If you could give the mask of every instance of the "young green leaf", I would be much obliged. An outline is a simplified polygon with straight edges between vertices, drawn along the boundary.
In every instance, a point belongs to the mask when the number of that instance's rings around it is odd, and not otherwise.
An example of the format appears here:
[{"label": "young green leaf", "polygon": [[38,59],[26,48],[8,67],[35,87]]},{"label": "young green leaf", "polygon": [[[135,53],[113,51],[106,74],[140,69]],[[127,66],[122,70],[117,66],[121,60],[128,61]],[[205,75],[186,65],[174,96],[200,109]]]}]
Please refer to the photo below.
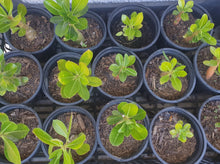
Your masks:
[{"label": "young green leaf", "polygon": [[124,139],[124,134],[122,133],[118,133],[118,131],[121,127],[123,125],[120,124],[118,125],[117,125],[114,127],[112,129],[110,133],[109,138],[110,143],[114,146],[118,146],[123,143]]},{"label": "young green leaf", "polygon": [[83,155],[89,152],[90,151],[90,147],[89,144],[83,144],[80,148],[76,150],[76,153],[79,155]]},{"label": "young green leaf", "polygon": [[62,121],[58,120],[53,120],[53,121],[52,125],[57,134],[58,134],[66,138],[67,140],[68,136],[68,133],[65,125]]},{"label": "young green leaf", "polygon": [[71,142],[67,144],[67,147],[72,149],[75,150],[79,149],[84,143],[86,139],[86,137],[84,133],[80,133],[78,137]]},{"label": "young green leaf", "polygon": [[8,121],[9,121],[9,119],[7,115],[8,114],[2,113],[0,113],[0,122],[2,123]]},{"label": "young green leaf", "polygon": [[136,140],[143,140],[148,136],[148,132],[145,126],[141,124],[136,123],[135,125],[134,123],[134,127],[131,132],[131,136]]}]

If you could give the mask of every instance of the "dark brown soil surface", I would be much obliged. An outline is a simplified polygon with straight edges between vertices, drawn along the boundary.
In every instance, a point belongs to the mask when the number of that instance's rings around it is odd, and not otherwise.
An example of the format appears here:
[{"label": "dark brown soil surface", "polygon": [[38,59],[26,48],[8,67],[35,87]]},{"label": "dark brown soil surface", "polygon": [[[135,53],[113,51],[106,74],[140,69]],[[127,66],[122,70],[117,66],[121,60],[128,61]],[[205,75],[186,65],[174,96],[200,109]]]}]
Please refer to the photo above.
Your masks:
[{"label": "dark brown soil surface", "polygon": [[[95,71],[95,76],[99,77],[102,81],[103,85],[102,83],[101,89],[111,95],[116,96],[123,96],[127,95],[131,93],[137,88],[138,82],[138,78],[136,77],[128,76],[125,82],[124,83],[112,76],[112,71],[109,70],[110,65],[116,62],[115,61],[116,54],[111,54],[108,56],[102,57],[101,60],[97,63]],[[131,68],[135,69],[134,65],[133,67],[132,65]]]},{"label": "dark brown soil surface", "polygon": [[205,132],[207,140],[216,148],[219,150],[220,150],[220,130],[219,128],[215,128],[215,123],[220,122],[220,101],[213,101],[209,102],[205,105],[201,114],[201,123]]},{"label": "dark brown soil surface", "polygon": [[10,58],[6,61],[9,62],[15,63],[17,62],[21,63],[21,71],[20,76],[25,76],[29,78],[29,80],[25,85],[18,87],[18,88],[17,92],[6,92],[6,93],[3,97],[3,99],[10,103],[21,103],[25,101],[31,97],[36,91],[40,83],[40,72],[38,66],[34,61],[29,58],[17,57],[13,57],[11,58]]},{"label": "dark brown soil surface", "polygon": [[174,25],[173,23],[175,19],[175,16],[171,14],[169,14],[165,17],[164,22],[164,29],[168,38],[176,44],[183,47],[196,47],[200,45],[201,43],[202,42],[194,43],[187,43],[183,37],[187,31],[190,26],[195,23],[196,18],[191,14],[189,14],[189,20],[184,22],[184,21],[181,20],[178,25]]},{"label": "dark brown soil surface", "polygon": [[[164,56],[159,56],[161,57],[156,57],[151,60],[148,64],[148,65],[146,69],[145,77],[147,81],[148,85],[153,92],[158,96],[165,99],[170,100],[175,100],[181,98],[185,93],[188,87],[189,79],[188,81],[187,76],[183,78],[178,78],[181,80],[182,84],[182,89],[180,92],[174,89],[172,86],[170,81],[162,85],[160,83],[161,72],[159,68],[159,67],[164,59],[165,60]],[[171,59],[173,58],[171,56],[167,56]],[[184,70],[186,71],[186,67]],[[180,62],[182,61],[177,61]]]},{"label": "dark brown soil surface", "polygon": [[155,30],[151,27],[150,26],[148,22],[144,21],[142,22],[143,26],[140,30],[142,33],[142,37],[138,38],[133,39],[135,40],[129,41],[128,41],[127,37],[123,36],[116,36],[116,33],[123,30],[123,28],[124,24],[123,24],[120,19],[119,21],[116,21],[112,23],[114,24],[110,26],[113,27],[111,30],[113,38],[119,43],[123,45],[124,46],[131,48],[140,48],[144,47],[148,45],[152,42],[154,38],[153,37],[153,30]]},{"label": "dark brown soil surface", "polygon": [[[101,27],[95,20],[91,18],[87,18],[88,22],[88,28],[84,30],[81,30],[82,35],[83,35],[85,39],[84,43],[88,46],[85,48],[89,48],[97,45],[101,40],[103,36],[103,32]],[[72,47],[78,48],[82,48],[81,45],[77,44],[77,43],[70,40],[65,42],[64,43]]]},{"label": "dark brown soil surface", "polygon": [[[102,114],[102,116],[100,120],[99,128],[100,138],[103,145],[108,152],[115,156],[122,158],[128,158],[136,154],[141,147],[144,141],[138,141],[132,138],[132,136],[126,137],[125,136],[124,141],[121,145],[117,146],[112,146],[109,140],[109,135],[111,131],[114,126],[113,125],[109,125],[106,120],[108,116],[112,115],[112,111],[115,110],[117,110],[117,105],[114,105],[110,107]],[[137,123],[139,123],[143,124],[143,121],[141,121]]]},{"label": "dark brown soil surface", "polygon": [[[90,146],[90,151],[86,154],[81,156],[77,155],[75,151],[72,150],[72,153],[74,161],[77,162],[81,161],[86,158],[92,149],[95,143],[95,129],[92,124],[91,120],[86,116],[75,112],[72,112],[73,116],[72,127],[70,137],[71,138],[77,137],[77,135],[78,135],[82,132],[86,135],[86,139],[85,143],[89,144]],[[66,126],[67,128],[69,125],[70,117],[70,113],[65,113],[61,115],[59,115],[57,119],[62,121]],[[65,139],[64,137],[57,134],[51,126],[49,130],[49,134],[54,138],[57,138],[63,141],[64,143]]]},{"label": "dark brown soil surface", "polygon": [[[30,156],[33,151],[34,151],[36,146],[37,146],[38,139],[32,132],[33,129],[39,127],[39,123],[37,119],[33,113],[29,111],[22,109],[16,109],[6,114],[9,116],[9,120],[15,122],[16,124],[21,123],[22,123],[28,126],[30,130],[26,137],[25,138],[20,140],[16,143],[15,143],[19,151],[21,156],[21,160],[23,160]],[[4,154],[3,142],[4,141],[0,140],[0,154]]]},{"label": "dark brown soil surface", "polygon": [[52,69],[51,74],[50,72],[48,83],[49,91],[52,97],[56,100],[60,102],[66,103],[70,103],[75,102],[81,99],[78,95],[78,94],[69,99],[67,98],[62,98],[60,89],[61,90],[57,85],[58,79],[58,75],[59,71],[57,65],[56,67]]},{"label": "dark brown soil surface", "polygon": [[218,90],[220,90],[220,76],[218,76],[215,72],[214,75],[208,80],[206,80],[206,72],[208,68],[208,66],[204,65],[203,62],[205,60],[209,60],[213,59],[213,56],[210,51],[210,47],[206,47],[202,49],[201,49],[198,55],[197,60],[197,64],[199,72],[202,78],[212,87]]},{"label": "dark brown soil surface", "polygon": [[[187,123],[185,119],[181,116],[176,113],[172,112],[163,112],[155,122],[152,133],[152,142],[156,151],[160,157],[164,160],[169,163],[182,163],[186,161],[190,156],[192,156],[193,152],[196,151],[196,147],[197,141],[195,137],[189,138],[187,138],[187,142],[183,143],[176,138],[172,138],[172,137],[169,132],[170,130],[175,129],[175,124],[180,120],[182,120],[184,124]],[[194,134],[194,130],[191,127],[190,131]]]},{"label": "dark brown soil surface", "polygon": [[37,38],[32,41],[31,42],[27,40],[25,36],[23,37],[18,37],[18,32],[17,32],[14,34],[12,34],[10,39],[13,46],[20,50],[23,50],[27,52],[32,52],[40,50],[47,46],[52,40],[54,35],[54,27],[47,18],[43,16],[33,15],[27,15],[26,18],[27,24],[29,24],[35,31],[36,29],[37,37]]}]

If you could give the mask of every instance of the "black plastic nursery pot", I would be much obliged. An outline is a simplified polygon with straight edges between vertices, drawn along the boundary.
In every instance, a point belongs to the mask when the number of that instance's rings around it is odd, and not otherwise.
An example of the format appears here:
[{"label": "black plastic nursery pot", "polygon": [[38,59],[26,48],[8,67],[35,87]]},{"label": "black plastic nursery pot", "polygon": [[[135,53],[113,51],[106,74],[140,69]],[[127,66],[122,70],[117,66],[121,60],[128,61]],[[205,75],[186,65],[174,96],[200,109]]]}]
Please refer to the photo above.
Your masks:
[{"label": "black plastic nursery pot", "polygon": [[[102,38],[98,43],[98,44],[91,47],[81,48],[73,47],[67,44],[63,41],[62,40],[61,38],[56,35],[56,39],[61,46],[62,50],[64,51],[68,51],[80,53],[80,54],[84,52],[89,49],[92,51],[96,50],[97,49],[102,45],[106,38],[107,32],[106,26],[104,21],[103,20],[99,15],[92,11],[88,11],[84,16],[86,18],[90,18],[96,21],[99,25],[102,32]],[[89,27],[89,24],[88,25]]]},{"label": "black plastic nursery pot", "polygon": [[[164,40],[163,43],[165,42],[165,46],[173,47],[174,48],[184,51],[191,51],[195,50],[200,46],[192,47],[185,47],[181,46],[176,43],[175,43],[167,36],[164,25],[164,20],[168,14],[172,14],[173,10],[175,10],[177,5],[177,4],[173,5],[172,5],[167,8],[163,13],[161,17],[160,25],[161,29],[161,33],[163,37]],[[198,4],[194,4],[193,8],[191,9],[193,10],[192,15],[195,17],[200,19],[205,12],[208,16],[209,20],[211,20],[211,22],[213,22],[211,17],[209,13],[205,8]],[[211,36],[213,32],[213,30],[212,29],[210,32]],[[174,26],[173,24],[170,25]]]},{"label": "black plastic nursery pot", "polygon": [[[205,106],[207,106],[208,103],[210,106],[215,106],[220,103],[220,96],[218,95],[219,96],[215,96],[211,97],[204,102],[201,106],[200,111],[199,109],[198,119],[205,132],[210,130],[211,129],[209,125],[204,125],[201,121],[205,119],[205,117],[208,117],[204,114],[206,113],[202,114],[205,107],[208,113],[215,113],[218,118],[218,116],[218,107],[214,109],[217,109],[217,111],[210,111],[213,110],[208,107]],[[220,154],[220,149],[217,149],[209,140],[208,138],[207,140],[208,146],[214,151],[219,154]],[[212,119],[216,120],[217,122],[217,118],[213,117]],[[213,138],[217,137],[218,136],[211,134],[212,136],[216,136],[214,137]],[[214,126],[213,124],[212,129]],[[209,135],[210,137],[210,134]],[[207,136],[206,137],[207,139]]]},{"label": "black plastic nursery pot", "polygon": [[[41,89],[43,81],[43,73],[42,68],[39,61],[32,55],[30,53],[18,51],[11,51],[13,52],[9,52],[5,54],[5,60],[15,57],[21,58],[25,58],[29,59],[35,63],[38,68],[39,74],[39,82],[38,86],[35,91],[34,94],[25,100],[21,102],[17,102],[17,104],[21,103],[22,104],[26,104],[34,101],[38,96],[38,94]],[[4,105],[11,104],[12,104],[12,103],[6,100],[2,97],[4,96],[0,96],[0,103]],[[29,64],[28,66],[30,67],[31,65]],[[14,102],[13,102],[14,105],[16,103]],[[13,99],[13,97],[10,98]],[[32,81],[34,81],[33,79]]]},{"label": "black plastic nursery pot", "polygon": [[[42,125],[41,120],[36,111],[35,111],[31,108],[27,106],[19,104],[11,104],[13,105],[8,105],[1,108],[0,107],[0,112],[6,113],[6,114],[16,109],[25,109],[23,110],[28,111],[32,113],[33,113],[38,121],[38,127],[35,128],[42,128]],[[34,157],[39,150],[41,144],[42,143],[38,140],[37,144],[34,150],[28,157],[21,161],[22,164],[25,163],[29,162],[31,159],[32,158]],[[4,159],[1,159],[1,156],[0,159],[0,163],[10,163]],[[31,130],[29,133],[31,132],[32,134]],[[23,123],[22,121],[21,123]]]},{"label": "black plastic nursery pot", "polygon": [[[164,113],[167,112],[172,112],[176,113],[181,116],[185,118],[183,119],[186,119],[188,123],[190,123],[192,128],[194,129],[194,137],[196,138],[197,142],[196,146],[195,147],[195,151],[192,155],[192,156],[187,159],[186,161],[180,163],[185,164],[196,164],[200,163],[204,156],[206,152],[207,143],[206,141],[205,134],[199,122],[194,115],[183,109],[178,107],[169,107],[160,111],[156,114],[151,122],[149,133],[149,139],[150,145],[154,154],[163,164],[167,164],[167,162],[165,160],[160,157],[156,151],[152,142],[152,131],[154,127],[155,123],[156,120],[159,119],[159,116]],[[170,119],[170,117],[167,118]],[[163,130],[166,131],[166,129]]]},{"label": "black plastic nursery pot", "polygon": [[[48,98],[49,99],[56,104],[61,105],[75,105],[80,103],[83,102],[83,99],[80,99],[76,101],[72,102],[62,102],[54,98],[51,94],[49,90],[49,81],[50,81],[49,77],[51,72],[52,72],[53,68],[57,66],[57,61],[61,59],[69,60],[74,62],[78,63],[79,59],[80,59],[80,55],[76,53],[72,52],[62,52],[60,53],[59,53],[54,56],[47,61],[43,69],[43,79],[44,79],[42,87],[44,93]],[[92,87],[91,86],[89,90],[89,91],[91,95],[92,89]]]},{"label": "black plastic nursery pot", "polygon": [[[54,30],[56,26],[51,23],[50,28],[51,28],[53,33],[53,37],[51,41],[44,47],[43,47],[39,50],[32,52],[31,52],[38,60],[42,61],[49,58],[53,53],[54,55],[55,49],[55,44],[56,46]],[[36,6],[32,7],[27,7],[27,15],[38,15],[46,17],[48,20],[49,21],[52,16],[48,11],[40,7]],[[11,31],[9,30],[8,32],[4,33],[4,37],[6,41],[7,44],[9,44],[9,48],[13,50],[18,50],[22,52],[26,52],[23,50],[15,48],[11,42]],[[13,14],[16,14],[17,12],[18,11],[14,11]]]},{"label": "black plastic nursery pot", "polygon": [[[154,97],[158,100],[167,103],[177,103],[182,101],[189,97],[193,91],[196,83],[196,79],[192,64],[188,57],[186,55],[179,51],[175,49],[169,48],[164,48],[156,51],[152,54],[149,56],[144,65],[143,72],[143,78],[144,84],[148,92]],[[179,63],[186,66],[185,70],[187,73],[187,77],[189,81],[188,83],[188,87],[184,93],[185,94],[181,97],[177,99],[173,100],[169,100],[165,98],[160,97],[154,93],[152,89],[151,89],[147,80],[146,79],[146,71],[149,64],[154,58],[164,55],[163,54],[164,51],[166,55],[169,56],[175,57]],[[159,65],[158,66],[159,68]]]},{"label": "black plastic nursery pot", "polygon": [[[90,146],[90,151],[86,158],[76,163],[81,164],[86,163],[93,155],[95,153],[97,145],[97,138],[95,132],[96,134],[95,124],[96,124],[94,119],[92,115],[86,110],[80,107],[76,106],[69,106],[67,107],[62,107],[56,110],[50,114],[44,122],[43,126],[43,130],[46,131],[48,131],[52,124],[52,122],[55,118],[56,120],[58,116],[63,114],[65,113],[69,113],[73,112],[78,113],[82,115],[83,115],[89,119],[94,129],[94,144],[92,148]],[[43,152],[47,158],[49,158],[48,151],[48,146],[43,143],[41,145]],[[90,137],[92,137],[91,135]]]},{"label": "black plastic nursery pot", "polygon": [[[126,95],[120,96],[112,95],[103,90],[101,87],[97,87],[98,91],[105,96],[111,99],[129,98],[130,97],[135,95],[140,89],[143,83],[142,72],[142,64],[138,56],[134,53],[130,51],[122,49],[118,47],[108,47],[100,52],[95,58],[92,65],[92,72],[94,76],[98,76],[95,73],[96,68],[98,63],[99,63],[102,58],[108,56],[120,53],[120,54],[125,55],[123,54],[134,55],[136,58],[136,62],[135,60],[134,66],[137,72],[137,78],[138,76],[137,82],[137,86],[133,92]],[[108,69],[107,67],[106,69]]]},{"label": "black plastic nursery pot", "polygon": [[[136,5],[127,5],[121,6],[112,11],[112,12],[108,19],[107,25],[108,33],[111,39],[114,43],[114,44],[123,49],[130,50],[128,51],[138,52],[146,50],[152,47],[156,42],[160,34],[160,28],[159,21],[155,13],[149,8],[143,5],[139,5],[135,4]],[[120,27],[124,25],[121,23],[121,15],[124,14],[128,16],[130,18],[131,13],[135,11],[138,12],[136,13],[143,12],[144,18],[143,23],[143,27],[140,29],[142,33],[142,37],[138,38],[136,38],[132,41],[128,41],[124,36],[118,37],[114,35],[118,32],[122,31],[122,27]],[[132,42],[136,43],[136,45],[131,47],[127,46],[129,45],[127,44]],[[149,39],[150,38],[149,42],[147,39]]]},{"label": "black plastic nursery pot", "polygon": [[[206,58],[203,60],[209,60],[213,59],[213,55],[211,53],[209,49],[210,49],[208,44],[202,44],[197,50],[194,57],[193,64],[196,75],[197,78],[200,83],[200,88],[202,88],[210,92],[212,92],[218,94],[220,93],[220,89],[216,88],[217,86],[218,85],[212,84],[212,87],[210,81],[216,81],[216,84],[218,83],[218,79],[219,79],[217,75],[216,74],[216,78],[214,74],[209,80],[206,80],[205,75],[206,71],[208,68],[208,66],[205,66],[199,57],[202,58]],[[220,42],[218,42],[216,46],[218,47],[220,46]],[[208,52],[205,53],[207,47],[208,51]],[[200,68],[203,68],[203,70],[200,70]],[[204,68],[206,69],[204,73]],[[203,53],[200,52],[204,51],[203,52]]]},{"label": "black plastic nursery pot", "polygon": [[[141,106],[130,100],[126,99],[116,99],[118,100],[113,100],[109,102],[103,107],[99,113],[98,117],[97,118],[96,127],[96,131],[98,143],[106,155],[114,160],[115,160],[121,163],[122,162],[128,162],[134,160],[140,156],[145,150],[147,148],[148,142],[148,137],[144,140],[142,144],[139,148],[136,153],[131,156],[127,158],[121,158],[117,156],[111,154],[104,146],[101,140],[100,135],[99,128],[100,130],[100,121],[103,114],[108,108],[114,105],[117,105],[121,103],[122,102],[135,103],[139,108],[144,109]],[[143,121],[144,121],[144,125],[149,131],[149,119],[147,115]]]}]

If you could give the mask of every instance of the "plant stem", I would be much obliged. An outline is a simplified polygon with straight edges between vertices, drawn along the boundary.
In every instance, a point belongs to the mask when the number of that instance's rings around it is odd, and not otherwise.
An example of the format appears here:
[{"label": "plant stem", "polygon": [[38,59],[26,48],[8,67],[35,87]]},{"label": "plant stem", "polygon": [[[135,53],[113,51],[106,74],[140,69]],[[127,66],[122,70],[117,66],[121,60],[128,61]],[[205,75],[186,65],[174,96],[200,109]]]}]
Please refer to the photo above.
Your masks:
[{"label": "plant stem", "polygon": [[206,80],[209,80],[213,75],[218,67],[220,63],[220,61],[218,61],[216,66],[209,66],[209,67],[206,72]]},{"label": "plant stem", "polygon": [[187,43],[193,42],[192,41],[192,39],[199,34],[199,31],[194,32],[191,36],[184,37]]},{"label": "plant stem", "polygon": [[26,31],[25,35],[27,39],[27,40],[32,41],[36,38],[37,38],[37,34],[35,30],[30,26],[26,24],[22,23],[24,22],[19,22],[18,26],[21,28],[24,28]]},{"label": "plant stem", "polygon": [[73,112],[71,112],[70,121],[69,122],[68,135],[68,140],[67,138],[68,141],[66,142],[69,142],[69,137],[71,132],[72,126]]},{"label": "plant stem", "polygon": [[176,17],[174,21],[174,25],[178,25],[181,20],[181,15],[183,12],[182,10]]}]

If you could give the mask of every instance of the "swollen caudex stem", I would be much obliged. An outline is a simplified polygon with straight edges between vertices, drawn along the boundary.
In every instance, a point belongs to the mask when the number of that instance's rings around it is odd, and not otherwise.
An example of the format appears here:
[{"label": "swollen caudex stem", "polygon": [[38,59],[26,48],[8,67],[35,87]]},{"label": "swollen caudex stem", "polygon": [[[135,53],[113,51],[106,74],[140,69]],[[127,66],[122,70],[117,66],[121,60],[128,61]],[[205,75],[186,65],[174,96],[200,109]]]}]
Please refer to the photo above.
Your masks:
[{"label": "swollen caudex stem", "polygon": [[36,37],[37,39],[37,34],[35,30],[30,26],[28,26],[28,25],[21,22],[20,22],[18,26],[21,28],[25,29],[26,33],[25,34],[26,39],[30,41],[33,41]]}]

